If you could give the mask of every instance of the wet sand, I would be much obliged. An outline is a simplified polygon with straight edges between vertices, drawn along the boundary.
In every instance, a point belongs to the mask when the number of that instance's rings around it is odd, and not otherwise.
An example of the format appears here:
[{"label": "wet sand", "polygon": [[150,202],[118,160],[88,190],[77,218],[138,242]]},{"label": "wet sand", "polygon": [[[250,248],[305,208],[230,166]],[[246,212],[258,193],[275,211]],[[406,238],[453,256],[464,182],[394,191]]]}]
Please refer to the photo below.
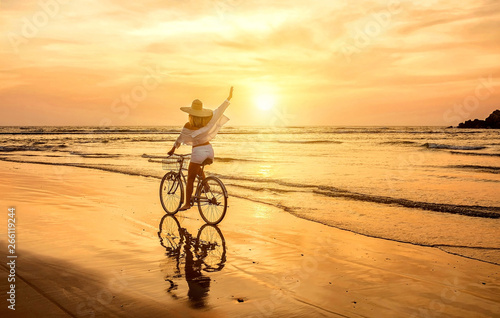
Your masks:
[{"label": "wet sand", "polygon": [[[4,211],[0,224],[0,247],[6,255],[7,208],[15,205],[17,227],[16,312],[9,311],[5,300],[0,308],[0,317],[160,317],[430,317],[500,317],[500,297],[499,266],[448,254],[441,250],[367,237],[294,217],[278,208],[230,196],[228,215],[219,227],[225,242],[225,249],[217,269],[197,262],[192,250],[182,248],[173,256],[159,243],[158,230],[164,214],[158,199],[159,179],[133,176],[82,168],[3,162],[0,166],[0,206]],[[198,230],[204,225],[196,208],[176,215],[185,241],[194,247],[197,243]],[[5,260],[0,267],[3,274],[0,283],[3,294],[7,291],[7,268]]]}]

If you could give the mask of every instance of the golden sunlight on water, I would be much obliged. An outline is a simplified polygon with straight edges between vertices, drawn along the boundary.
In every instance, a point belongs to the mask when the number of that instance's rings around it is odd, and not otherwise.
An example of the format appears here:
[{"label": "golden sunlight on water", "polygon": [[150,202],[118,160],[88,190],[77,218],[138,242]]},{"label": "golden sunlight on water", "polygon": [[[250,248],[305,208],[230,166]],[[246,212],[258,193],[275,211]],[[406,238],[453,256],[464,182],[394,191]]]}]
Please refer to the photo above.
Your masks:
[{"label": "golden sunlight on water", "polygon": [[253,215],[254,217],[262,219],[266,218],[270,218],[270,211],[271,209],[267,206],[263,205],[259,205],[255,207]]},{"label": "golden sunlight on water", "polygon": [[266,178],[268,177],[272,177],[274,172],[271,165],[260,165],[260,167],[258,169],[258,175]]}]

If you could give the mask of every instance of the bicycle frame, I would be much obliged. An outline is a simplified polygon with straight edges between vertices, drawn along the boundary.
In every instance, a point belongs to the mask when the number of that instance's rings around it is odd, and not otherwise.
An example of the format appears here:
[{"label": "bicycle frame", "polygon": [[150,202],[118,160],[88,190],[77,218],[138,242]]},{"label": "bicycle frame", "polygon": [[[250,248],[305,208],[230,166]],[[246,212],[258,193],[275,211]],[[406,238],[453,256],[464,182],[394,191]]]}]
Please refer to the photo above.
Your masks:
[{"label": "bicycle frame", "polygon": [[192,197],[192,201],[191,204],[194,205],[194,203],[199,202],[197,201],[204,203],[202,202],[208,203],[211,201],[206,198],[207,197],[204,198],[200,196],[196,195],[199,193],[199,189],[202,185],[202,184],[205,179],[201,177],[203,175],[204,171],[204,164],[203,166],[202,164],[200,173],[196,176],[197,184],[196,190]]},{"label": "bicycle frame", "polygon": [[[183,168],[184,160],[191,155],[187,155],[189,154],[181,155],[175,154],[175,156],[178,156],[177,162],[179,163],[179,167],[178,171],[172,170],[171,171],[176,174],[175,175],[176,178],[180,176],[183,180],[185,184],[186,182],[186,178],[183,172],[181,171],[186,170]],[[176,193],[175,192],[178,187],[178,183],[174,182],[172,185],[172,187],[168,190],[168,194]]]},{"label": "bicycle frame", "polygon": [[[204,198],[197,196],[198,190],[204,180],[201,176],[203,175],[205,166],[201,164],[201,170],[197,176],[196,175],[197,185],[196,190],[192,197],[190,204],[194,205],[197,201],[202,202],[210,203],[210,199],[209,201],[208,198]],[[179,170],[177,171],[172,170],[176,174],[176,178],[182,177],[184,183],[187,183],[186,177],[183,172],[184,168],[183,167],[184,162],[190,155],[175,155],[179,157],[177,160],[179,164]],[[177,182],[173,182],[172,187],[168,191],[168,195],[176,192],[179,186]]]}]

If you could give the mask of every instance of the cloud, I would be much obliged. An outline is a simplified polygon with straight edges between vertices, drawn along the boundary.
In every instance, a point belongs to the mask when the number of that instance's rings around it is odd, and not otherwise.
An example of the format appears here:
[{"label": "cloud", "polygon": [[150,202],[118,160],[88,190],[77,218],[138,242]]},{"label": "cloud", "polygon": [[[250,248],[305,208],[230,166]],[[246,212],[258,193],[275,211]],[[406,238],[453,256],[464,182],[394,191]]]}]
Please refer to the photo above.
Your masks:
[{"label": "cloud", "polygon": [[[377,111],[399,110],[393,114],[415,109],[427,101],[435,107],[446,107],[467,93],[479,77],[491,74],[497,79],[500,74],[500,4],[496,1],[464,1],[459,4],[453,1],[405,1],[392,13],[387,1],[331,1],[281,0],[277,1],[207,0],[126,2],[115,0],[94,2],[75,0],[61,6],[59,12],[40,28],[36,36],[26,38],[15,53],[8,41],[8,32],[22,35],[23,23],[41,10],[38,1],[3,1],[0,8],[0,27],[2,31],[0,54],[3,71],[0,75],[0,107],[7,105],[39,105],[27,114],[36,120],[38,112],[57,106],[59,110],[69,107],[79,114],[89,109],[93,116],[81,116],[83,124],[91,124],[100,112],[107,113],[113,100],[140,83],[148,66],[160,67],[165,73],[164,90],[153,92],[137,117],[151,123],[164,123],[153,113],[163,103],[175,108],[193,95],[201,96],[216,103],[222,89],[231,84],[237,85],[248,100],[241,100],[242,105],[248,105],[254,91],[261,87],[273,87],[297,114],[308,100],[315,100],[318,105],[330,105],[333,98],[338,108],[366,109],[366,116],[382,120]],[[330,124],[328,117],[307,118],[307,123]],[[14,109],[10,106],[6,116],[14,116]],[[397,98],[389,97],[396,91],[400,92]],[[69,120],[70,115],[64,115],[60,121]]]}]

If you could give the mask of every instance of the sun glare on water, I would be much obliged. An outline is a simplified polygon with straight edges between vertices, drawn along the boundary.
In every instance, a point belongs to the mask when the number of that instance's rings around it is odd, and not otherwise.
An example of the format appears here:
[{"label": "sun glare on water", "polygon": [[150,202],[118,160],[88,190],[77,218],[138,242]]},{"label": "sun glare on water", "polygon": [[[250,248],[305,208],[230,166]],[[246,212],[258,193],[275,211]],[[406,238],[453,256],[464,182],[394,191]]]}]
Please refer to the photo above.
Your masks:
[{"label": "sun glare on water", "polygon": [[275,104],[275,100],[274,96],[269,94],[264,94],[266,95],[260,95],[255,98],[255,104],[260,110],[267,111],[273,108]]}]

